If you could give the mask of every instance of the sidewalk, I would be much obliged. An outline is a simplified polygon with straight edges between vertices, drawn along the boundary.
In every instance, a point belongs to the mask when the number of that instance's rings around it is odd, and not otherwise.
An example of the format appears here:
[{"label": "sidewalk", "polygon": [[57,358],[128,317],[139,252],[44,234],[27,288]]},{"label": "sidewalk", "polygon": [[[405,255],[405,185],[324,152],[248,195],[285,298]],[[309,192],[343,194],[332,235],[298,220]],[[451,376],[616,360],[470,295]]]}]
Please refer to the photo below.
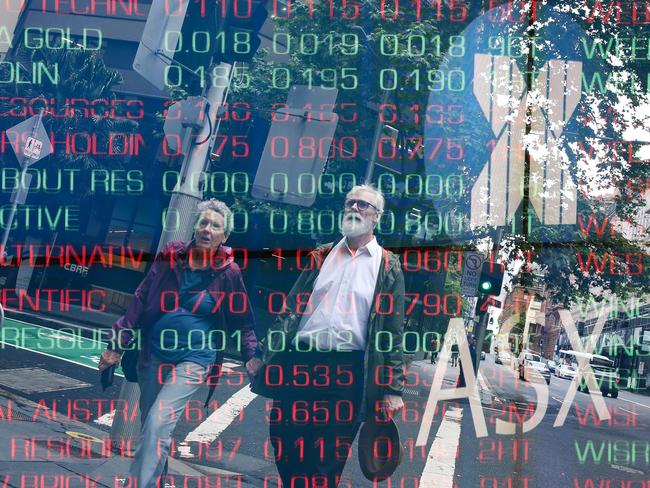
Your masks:
[{"label": "sidewalk", "polygon": [[[62,417],[61,412],[56,419],[46,408],[0,388],[0,487],[5,488],[116,488],[120,487],[133,488],[126,476],[131,460],[127,452],[110,451],[107,433],[92,426]],[[177,459],[169,458],[169,480],[171,486],[182,487],[205,486],[207,477],[211,486],[230,487],[256,487],[259,481],[240,474],[185,462]]]}]

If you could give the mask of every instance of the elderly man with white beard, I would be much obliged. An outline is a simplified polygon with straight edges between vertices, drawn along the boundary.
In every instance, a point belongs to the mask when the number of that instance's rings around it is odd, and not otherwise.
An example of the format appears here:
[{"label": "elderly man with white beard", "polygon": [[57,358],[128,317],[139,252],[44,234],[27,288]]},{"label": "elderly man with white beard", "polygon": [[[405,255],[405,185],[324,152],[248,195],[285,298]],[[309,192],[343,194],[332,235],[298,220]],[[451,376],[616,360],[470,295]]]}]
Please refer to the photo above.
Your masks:
[{"label": "elderly man with white beard", "polygon": [[360,185],[351,189],[346,198],[341,230],[344,237],[338,242],[319,247],[313,253],[315,265],[302,273],[287,298],[286,310],[271,327],[259,344],[257,354],[263,360],[264,372],[256,376],[252,390],[274,400],[267,407],[271,442],[274,447],[276,465],[285,488],[337,488],[355,437],[362,421],[375,416],[379,422],[403,408],[404,367],[401,347],[404,321],[404,279],[398,257],[379,245],[373,233],[384,207],[384,196],[372,186]]}]

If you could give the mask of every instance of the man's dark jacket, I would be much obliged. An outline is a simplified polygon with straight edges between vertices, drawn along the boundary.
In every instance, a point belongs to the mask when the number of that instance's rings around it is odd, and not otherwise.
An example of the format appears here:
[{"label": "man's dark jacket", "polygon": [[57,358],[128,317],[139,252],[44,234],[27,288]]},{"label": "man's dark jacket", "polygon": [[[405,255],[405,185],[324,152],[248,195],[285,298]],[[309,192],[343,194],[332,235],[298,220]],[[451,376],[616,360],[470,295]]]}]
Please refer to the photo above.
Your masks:
[{"label": "man's dark jacket", "polygon": [[[404,278],[398,256],[384,249],[372,305],[368,320],[368,332],[364,363],[365,369],[364,402],[361,416],[370,415],[380,410],[380,402],[385,394],[402,396],[404,389],[404,366],[402,352],[402,342],[404,318]],[[273,363],[283,346],[290,347],[300,324],[302,315],[296,312],[296,296],[301,293],[311,293],[322,264],[335,243],[329,243],[318,248],[313,251],[315,265],[312,270],[303,271],[288,295],[286,312],[279,317],[268,330],[266,337],[260,339],[261,356],[265,364]],[[263,369],[253,382],[253,391],[272,398],[277,392],[265,385],[265,375]]]}]

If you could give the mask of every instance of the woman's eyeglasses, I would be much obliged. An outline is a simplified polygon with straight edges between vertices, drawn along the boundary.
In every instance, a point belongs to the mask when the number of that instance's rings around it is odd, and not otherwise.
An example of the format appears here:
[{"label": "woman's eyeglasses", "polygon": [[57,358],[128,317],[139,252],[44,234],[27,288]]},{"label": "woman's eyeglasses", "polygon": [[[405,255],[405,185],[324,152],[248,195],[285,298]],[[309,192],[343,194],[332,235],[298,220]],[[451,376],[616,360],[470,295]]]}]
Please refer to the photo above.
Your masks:
[{"label": "woman's eyeglasses", "polygon": [[378,211],[378,208],[374,205],[366,201],[357,199],[347,199],[344,205],[346,209],[350,209],[356,204],[358,209],[362,211],[366,210],[369,207],[371,207]]}]

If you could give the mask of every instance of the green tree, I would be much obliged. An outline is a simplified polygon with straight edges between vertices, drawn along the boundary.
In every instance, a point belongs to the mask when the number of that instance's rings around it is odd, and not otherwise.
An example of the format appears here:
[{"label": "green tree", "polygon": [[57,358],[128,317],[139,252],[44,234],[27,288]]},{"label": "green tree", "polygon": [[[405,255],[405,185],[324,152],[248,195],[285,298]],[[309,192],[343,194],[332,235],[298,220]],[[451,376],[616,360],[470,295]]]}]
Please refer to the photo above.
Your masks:
[{"label": "green tree", "polygon": [[[107,67],[99,51],[42,48],[35,50],[20,48],[15,58],[26,70],[28,65],[34,69],[40,63],[51,69],[55,67],[58,75],[54,82],[44,75],[40,84],[4,84],[0,89],[0,111],[20,113],[20,108],[10,102],[12,97],[18,97],[34,114],[44,107],[43,123],[51,138],[60,143],[55,146],[55,152],[41,163],[48,169],[66,168],[79,170],[84,174],[93,169],[120,169],[128,162],[129,157],[124,155],[129,134],[135,134],[138,128],[137,121],[125,117],[127,107],[118,100],[115,89],[123,81],[120,73]],[[86,197],[90,195],[88,185],[83,185],[70,198]],[[3,130],[22,121],[18,117],[3,118]],[[3,64],[0,69],[10,69],[8,64]],[[77,135],[73,145],[70,141],[73,135]]]}]

